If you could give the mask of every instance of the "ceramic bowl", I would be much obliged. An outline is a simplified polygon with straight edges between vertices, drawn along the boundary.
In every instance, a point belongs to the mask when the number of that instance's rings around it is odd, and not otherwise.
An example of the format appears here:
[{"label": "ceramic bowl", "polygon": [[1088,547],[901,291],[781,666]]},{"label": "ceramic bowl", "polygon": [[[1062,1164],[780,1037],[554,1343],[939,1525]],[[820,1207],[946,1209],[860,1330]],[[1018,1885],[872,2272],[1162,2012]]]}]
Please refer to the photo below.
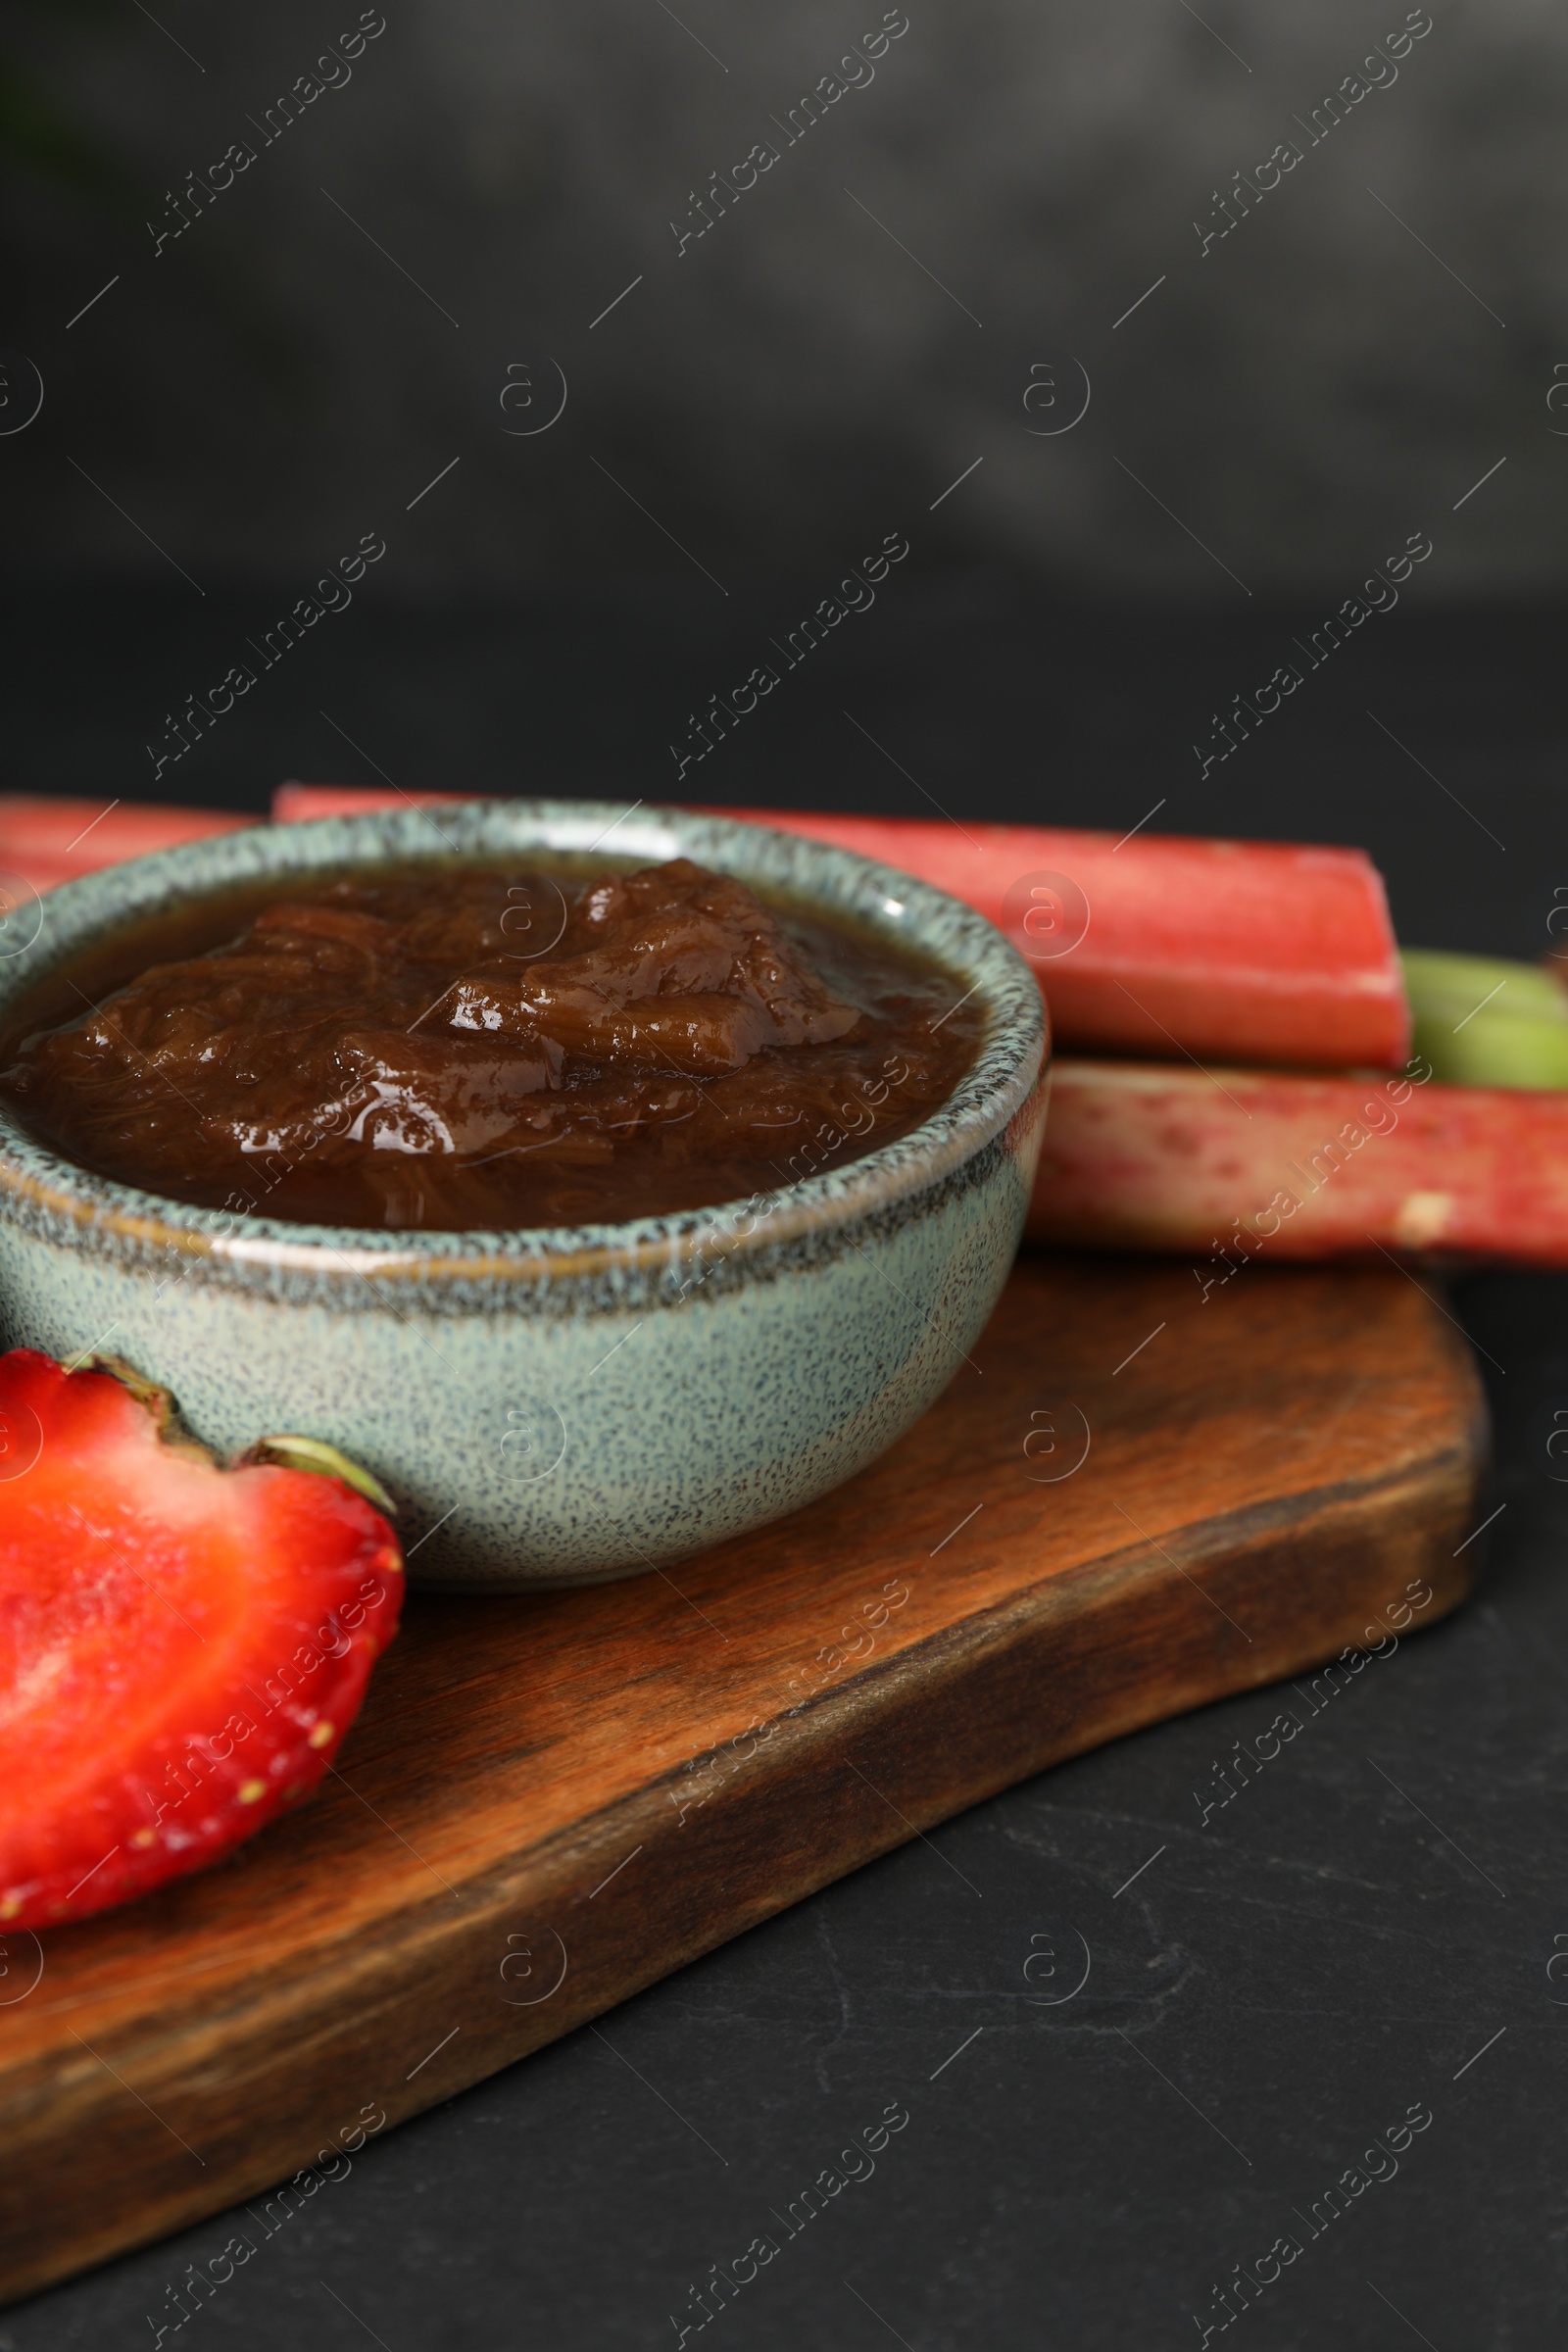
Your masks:
[{"label": "ceramic bowl", "polygon": [[596,849],[637,865],[686,856],[802,908],[836,911],[938,960],[987,1015],[978,1057],[948,1102],[911,1133],[842,1168],[730,1206],[580,1229],[412,1234],[299,1225],[180,1205],[86,1172],[33,1141],[0,1106],[0,1344],[117,1354],[172,1391],[194,1432],[224,1457],[270,1433],[323,1438],[371,1469],[396,1499],[414,1580],[471,1591],[562,1586],[638,1574],[794,1510],[853,1475],[903,1434],[954,1376],[989,1316],[1014,1256],[1041,1145],[1048,1039],[1040,990],[1029,967],[981,916],[935,890],[846,852],[730,820],[586,803],[502,801],[442,808],[438,826],[416,808],[207,838],[71,882],[0,938],[0,1020],[57,965],[180,902],[275,876],[280,887],[322,867],[368,869],[452,852],[469,858]]}]

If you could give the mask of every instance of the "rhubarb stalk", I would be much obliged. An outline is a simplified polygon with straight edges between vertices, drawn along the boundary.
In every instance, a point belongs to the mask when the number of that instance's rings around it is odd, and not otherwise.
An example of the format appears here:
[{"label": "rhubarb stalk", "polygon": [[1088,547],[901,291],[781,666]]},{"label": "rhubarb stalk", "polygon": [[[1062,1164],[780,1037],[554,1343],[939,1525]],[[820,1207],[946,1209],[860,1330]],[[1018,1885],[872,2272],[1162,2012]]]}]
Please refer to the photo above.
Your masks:
[{"label": "rhubarb stalk", "polygon": [[1401,1075],[1323,1076],[1067,1058],[1055,1062],[1046,1139],[1026,1232],[1036,1242],[1183,1253],[1219,1270],[1252,1259],[1379,1259],[1380,1250],[1402,1254],[1490,1258],[1541,1266],[1568,1266],[1568,1095],[1445,1085],[1422,1075],[1430,1065],[1416,1057]]},{"label": "rhubarb stalk", "polygon": [[[845,847],[963,898],[1002,928],[1033,964],[1049,1003],[1055,1041],[1062,1047],[1292,1065],[1398,1064],[1410,1050],[1404,990],[1381,878],[1365,854],[1354,850],[1137,834],[1123,839],[1092,831],[726,809],[711,811]],[[378,790],[290,784],[275,795],[274,814],[287,820],[397,804],[409,797]]]},{"label": "rhubarb stalk", "polygon": [[252,817],[175,806],[28,795],[0,795],[0,881],[11,877],[41,893],[103,866],[258,821]]}]

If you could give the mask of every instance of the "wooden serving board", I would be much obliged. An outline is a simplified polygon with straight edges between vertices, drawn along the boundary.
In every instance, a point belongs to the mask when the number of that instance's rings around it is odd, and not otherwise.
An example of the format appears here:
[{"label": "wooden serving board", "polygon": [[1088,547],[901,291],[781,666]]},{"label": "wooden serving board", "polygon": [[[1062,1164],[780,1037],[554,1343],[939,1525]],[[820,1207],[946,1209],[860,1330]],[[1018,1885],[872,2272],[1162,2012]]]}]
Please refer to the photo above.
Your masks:
[{"label": "wooden serving board", "polygon": [[912,1835],[1054,1761],[1216,1696],[1296,1674],[1352,1642],[1416,1579],[1433,1587],[1426,1625],[1460,1597],[1471,1571],[1486,1418],[1472,1362],[1454,1327],[1405,1274],[1249,1269],[1201,1304],[1188,1268],[1037,1256],[1021,1261],[970,1365],[903,1444],[851,1486],[787,1521],[659,1575],[547,1597],[414,1597],[325,1792],[218,1869],[116,1913],[0,1946],[0,2295],[15,2296],[264,2189],[358,2136],[442,2100]]}]

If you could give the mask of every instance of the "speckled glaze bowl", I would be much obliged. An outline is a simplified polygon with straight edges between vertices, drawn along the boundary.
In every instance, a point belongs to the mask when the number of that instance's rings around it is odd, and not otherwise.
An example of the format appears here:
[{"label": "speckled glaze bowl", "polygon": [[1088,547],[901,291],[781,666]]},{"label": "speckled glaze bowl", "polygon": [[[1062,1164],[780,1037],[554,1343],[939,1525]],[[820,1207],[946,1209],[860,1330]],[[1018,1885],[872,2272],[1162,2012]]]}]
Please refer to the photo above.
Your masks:
[{"label": "speckled glaze bowl", "polygon": [[86,1172],[33,1142],[0,1107],[0,1344],[116,1354],[173,1391],[193,1431],[225,1457],[267,1434],[303,1433],[328,1441],[372,1470],[396,1499],[414,1579],[460,1590],[520,1590],[631,1576],[790,1512],[851,1476],[899,1438],[949,1382],[989,1316],[1014,1256],[1041,1145],[1048,1032],[1032,971],[985,919],[931,888],[845,852],[733,821],[587,803],[506,801],[442,808],[438,825],[416,808],[207,838],[70,883],[40,903],[36,938],[0,958],[0,1020],[55,967],[175,904],[262,879],[456,855],[466,859],[591,850],[641,865],[685,855],[788,903],[841,913],[937,959],[987,1013],[979,1056],[947,1103],[910,1134],[844,1167],[739,1204],[615,1225],[495,1233],[390,1233],[291,1224],[176,1204]]}]

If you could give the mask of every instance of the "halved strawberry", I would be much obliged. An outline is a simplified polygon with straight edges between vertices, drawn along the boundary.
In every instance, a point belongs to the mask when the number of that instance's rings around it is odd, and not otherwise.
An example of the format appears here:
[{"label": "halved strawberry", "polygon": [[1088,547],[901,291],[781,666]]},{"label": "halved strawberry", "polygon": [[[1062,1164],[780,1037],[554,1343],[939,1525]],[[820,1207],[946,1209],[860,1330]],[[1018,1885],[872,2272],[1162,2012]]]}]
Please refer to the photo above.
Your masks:
[{"label": "halved strawberry", "polygon": [[258,1460],[224,1471],[172,1422],[170,1398],[128,1371],[72,1370],[25,1348],[0,1356],[0,1924],[38,1927],[83,1917],[214,1861],[310,1790],[322,1777],[360,1706],[374,1658],[396,1631],[403,1592],[402,1558],[384,1516],[345,1481],[365,1474],[307,1441],[269,1441],[256,1450],[318,1462],[338,1476]]}]

